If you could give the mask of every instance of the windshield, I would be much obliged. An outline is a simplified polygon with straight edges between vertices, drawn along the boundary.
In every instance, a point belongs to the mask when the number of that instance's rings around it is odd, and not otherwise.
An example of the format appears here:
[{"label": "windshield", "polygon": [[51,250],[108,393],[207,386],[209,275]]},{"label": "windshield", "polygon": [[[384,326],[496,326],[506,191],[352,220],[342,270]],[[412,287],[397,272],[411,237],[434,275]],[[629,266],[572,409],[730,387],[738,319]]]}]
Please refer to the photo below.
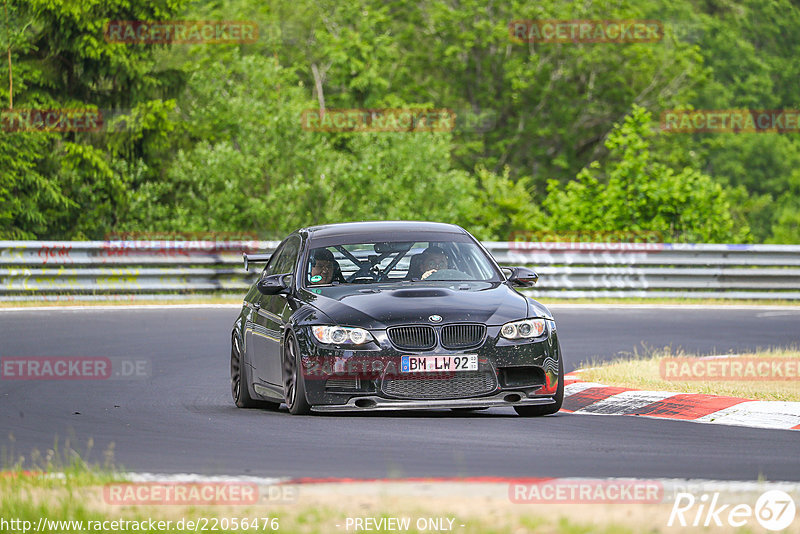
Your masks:
[{"label": "windshield", "polygon": [[347,284],[362,284],[396,282],[455,281],[498,281],[502,280],[490,260],[479,246],[469,241],[421,241],[383,242],[340,244],[310,249],[305,268],[305,286]]}]

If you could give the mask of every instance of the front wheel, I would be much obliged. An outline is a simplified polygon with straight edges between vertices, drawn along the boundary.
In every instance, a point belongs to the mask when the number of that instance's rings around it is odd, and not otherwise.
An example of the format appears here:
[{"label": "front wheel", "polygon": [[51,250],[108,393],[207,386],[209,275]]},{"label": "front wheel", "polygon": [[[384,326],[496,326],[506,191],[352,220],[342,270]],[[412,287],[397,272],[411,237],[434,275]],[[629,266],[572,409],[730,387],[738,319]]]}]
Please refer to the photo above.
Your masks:
[{"label": "front wheel", "polygon": [[564,379],[563,356],[559,347],[559,360],[558,383],[556,394],[554,396],[555,404],[526,406],[515,406],[514,409],[518,415],[525,417],[532,417],[549,415],[557,413],[562,408],[564,393]]},{"label": "front wheel", "polygon": [[285,345],[283,368],[283,379],[285,402],[289,411],[293,415],[302,415],[310,413],[311,408],[306,398],[305,385],[300,358],[299,346],[294,334],[290,333],[286,340]]}]

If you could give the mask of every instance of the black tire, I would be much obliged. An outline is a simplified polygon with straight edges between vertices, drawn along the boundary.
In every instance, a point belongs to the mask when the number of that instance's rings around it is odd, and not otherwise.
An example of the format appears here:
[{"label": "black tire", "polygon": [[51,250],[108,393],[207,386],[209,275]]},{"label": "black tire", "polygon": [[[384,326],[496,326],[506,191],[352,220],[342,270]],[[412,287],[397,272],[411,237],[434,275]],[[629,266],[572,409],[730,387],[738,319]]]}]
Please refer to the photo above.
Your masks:
[{"label": "black tire", "polygon": [[303,374],[300,370],[301,364],[299,347],[293,333],[290,333],[286,339],[283,363],[283,381],[285,401],[291,415],[301,415],[310,414],[311,408],[306,398],[305,385]]},{"label": "black tire", "polygon": [[241,347],[237,334],[233,334],[231,344],[231,391],[234,402],[238,408],[265,408],[275,410],[281,405],[278,403],[258,400],[251,398],[249,390],[249,377],[247,365],[242,362]]},{"label": "black tire", "polygon": [[535,417],[549,415],[557,413],[562,408],[564,393],[564,379],[563,356],[559,346],[559,363],[558,384],[556,393],[554,396],[555,404],[526,406],[514,406],[514,409],[518,415],[525,417]]}]

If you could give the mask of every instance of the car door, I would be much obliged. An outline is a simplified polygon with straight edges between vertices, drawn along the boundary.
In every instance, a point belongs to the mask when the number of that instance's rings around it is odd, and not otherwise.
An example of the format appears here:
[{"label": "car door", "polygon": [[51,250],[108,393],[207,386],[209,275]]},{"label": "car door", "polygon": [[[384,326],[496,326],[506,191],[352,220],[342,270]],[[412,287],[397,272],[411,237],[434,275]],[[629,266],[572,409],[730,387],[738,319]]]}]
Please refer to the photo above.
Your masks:
[{"label": "car door", "polygon": [[[269,338],[275,337],[268,331],[266,317],[259,313],[262,305],[262,294],[256,290],[249,306],[251,310],[245,333],[245,348],[247,359],[252,365],[252,375],[254,383],[264,383],[266,372],[267,360],[266,355],[270,344],[275,342]],[[278,261],[284,251],[287,240],[278,246],[261,272],[260,278],[263,278],[275,272]]]},{"label": "car door", "polygon": [[[287,296],[284,292],[277,295],[259,295],[257,308],[254,320],[255,326],[254,331],[260,334],[253,336],[254,353],[252,361],[255,367],[255,377],[260,381],[275,386],[282,386],[282,377],[280,356],[280,343],[283,332],[283,325],[291,313],[287,301]],[[265,268],[262,276],[287,273],[294,273],[295,267],[299,253],[301,241],[299,236],[294,235],[289,237]]]}]

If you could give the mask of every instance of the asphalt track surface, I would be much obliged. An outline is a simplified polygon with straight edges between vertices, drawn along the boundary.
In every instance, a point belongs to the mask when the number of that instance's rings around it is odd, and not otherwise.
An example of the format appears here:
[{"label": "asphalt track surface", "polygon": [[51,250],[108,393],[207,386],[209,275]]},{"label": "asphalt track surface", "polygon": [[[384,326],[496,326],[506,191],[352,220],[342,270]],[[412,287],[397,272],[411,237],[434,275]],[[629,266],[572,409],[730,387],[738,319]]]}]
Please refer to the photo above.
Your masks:
[{"label": "asphalt track surface", "polygon": [[[292,417],[285,411],[238,410],[231,402],[228,383],[229,334],[235,308],[199,309],[0,311],[0,356],[97,356],[148,360],[152,365],[152,377],[129,380],[63,381],[0,381],[0,442],[6,461],[69,440],[73,449],[83,452],[90,437],[95,442],[86,459],[99,463],[112,445],[115,465],[131,471],[296,477],[464,477],[487,476],[520,477],[648,477],[800,481],[800,433],[631,417],[561,414],[543,418],[518,418],[511,409],[494,409],[467,415],[445,411]],[[554,307],[568,371],[593,358],[606,359],[645,346],[682,348],[703,353],[741,351],[760,347],[800,345],[800,311],[733,309],[592,308]]]}]

